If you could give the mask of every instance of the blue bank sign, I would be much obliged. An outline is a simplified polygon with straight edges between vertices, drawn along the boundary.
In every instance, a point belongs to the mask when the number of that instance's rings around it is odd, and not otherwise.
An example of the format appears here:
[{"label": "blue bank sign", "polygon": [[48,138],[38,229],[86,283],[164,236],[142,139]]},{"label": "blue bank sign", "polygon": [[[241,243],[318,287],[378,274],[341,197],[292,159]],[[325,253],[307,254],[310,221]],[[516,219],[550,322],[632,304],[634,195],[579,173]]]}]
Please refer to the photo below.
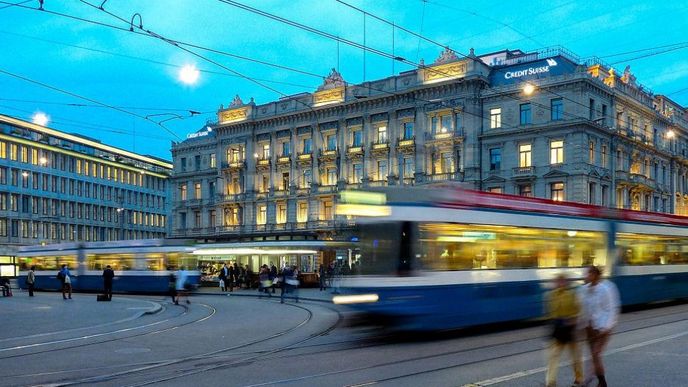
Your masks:
[{"label": "blue bank sign", "polygon": [[493,70],[490,77],[492,85],[504,85],[522,82],[527,80],[543,78],[551,76],[555,76],[575,72],[576,68],[576,64],[560,56],[536,61],[512,66],[508,66]]}]

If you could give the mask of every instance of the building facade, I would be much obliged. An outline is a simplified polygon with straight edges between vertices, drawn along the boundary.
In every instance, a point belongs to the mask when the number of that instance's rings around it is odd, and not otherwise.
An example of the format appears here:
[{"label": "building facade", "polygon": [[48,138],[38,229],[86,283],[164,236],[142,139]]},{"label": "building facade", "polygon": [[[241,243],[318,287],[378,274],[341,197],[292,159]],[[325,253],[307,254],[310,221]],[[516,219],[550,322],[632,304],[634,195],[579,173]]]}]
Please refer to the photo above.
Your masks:
[{"label": "building facade", "polygon": [[13,246],[80,241],[104,241],[128,239],[161,238],[167,236],[169,208],[169,180],[172,164],[154,157],[140,155],[103,144],[99,141],[78,135],[66,133],[0,114],[0,245],[11,252]]},{"label": "building facade", "polygon": [[237,96],[229,107],[218,110],[218,123],[192,134],[187,140],[172,146],[174,173],[172,179],[173,220],[172,236],[217,240],[246,239],[339,238],[347,222],[335,214],[338,191],[379,186],[427,185],[456,181],[474,189],[623,208],[681,214],[687,214],[688,128],[685,109],[666,97],[654,95],[637,82],[628,67],[622,74],[595,59],[583,60],[562,49],[528,53],[507,50],[478,57],[472,53],[463,59],[446,49],[434,63],[389,78],[349,86],[334,69],[317,91],[290,96],[267,104],[245,103]]}]

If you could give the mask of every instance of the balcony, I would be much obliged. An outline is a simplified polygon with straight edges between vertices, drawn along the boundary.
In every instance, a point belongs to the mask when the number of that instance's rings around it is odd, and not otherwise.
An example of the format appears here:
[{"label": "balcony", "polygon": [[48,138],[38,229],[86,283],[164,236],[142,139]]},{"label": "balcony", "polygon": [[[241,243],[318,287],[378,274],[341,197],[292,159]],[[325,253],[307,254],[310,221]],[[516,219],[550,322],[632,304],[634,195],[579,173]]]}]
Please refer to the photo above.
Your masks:
[{"label": "balcony", "polygon": [[227,163],[223,163],[223,169],[229,170],[231,172],[238,171],[244,168],[246,163],[242,160],[235,160]]},{"label": "balcony", "polygon": [[271,164],[271,160],[268,158],[258,158],[256,162],[256,169],[261,170],[265,170],[269,169]]},{"label": "balcony", "polygon": [[231,203],[243,201],[245,199],[245,195],[242,193],[238,193],[240,194],[218,194],[218,201],[222,203]]},{"label": "balcony", "polygon": [[408,154],[413,153],[415,150],[415,136],[409,139],[399,139],[397,142],[397,148],[401,153]]},{"label": "balcony", "polygon": [[630,173],[629,177],[629,181],[632,183],[642,185],[649,187],[653,186],[651,179],[646,176],[642,174],[636,173]]},{"label": "balcony", "polygon": [[313,156],[311,152],[299,152],[297,156],[297,162],[302,165],[307,165],[312,163]]},{"label": "balcony", "polygon": [[527,178],[534,177],[536,172],[536,168],[533,166],[529,166],[525,167],[516,167],[512,169],[512,176],[515,178]]},{"label": "balcony", "polygon": [[370,187],[384,187],[388,185],[388,181],[386,180],[372,180],[368,182],[367,186]]},{"label": "balcony", "polygon": [[453,172],[449,172],[447,173],[443,173],[431,174],[426,176],[428,182],[439,182],[443,181],[456,180],[457,176],[457,174]]},{"label": "balcony", "polygon": [[277,164],[280,165],[289,165],[291,162],[291,156],[289,155],[284,155],[277,158]]},{"label": "balcony", "polygon": [[319,185],[318,188],[317,193],[320,194],[328,194],[337,192],[337,186],[335,185]]},{"label": "balcony", "polygon": [[376,142],[371,145],[371,154],[374,156],[386,156],[389,152],[389,142],[385,140],[386,141]]},{"label": "balcony", "polygon": [[289,190],[287,189],[279,189],[273,191],[273,195],[272,196],[276,198],[280,198],[287,197],[289,194]]},{"label": "balcony", "polygon": [[319,156],[319,162],[322,163],[333,162],[336,160],[337,156],[338,153],[336,149],[330,149],[326,150],[321,150]]},{"label": "balcony", "polygon": [[450,145],[454,143],[459,143],[463,141],[463,130],[455,130],[457,131],[452,131],[433,133],[426,133],[425,136],[426,143],[436,145]]},{"label": "balcony", "polygon": [[361,145],[352,145],[354,146],[349,146],[347,150],[347,157],[351,159],[358,159],[363,157],[364,151],[364,147]]}]

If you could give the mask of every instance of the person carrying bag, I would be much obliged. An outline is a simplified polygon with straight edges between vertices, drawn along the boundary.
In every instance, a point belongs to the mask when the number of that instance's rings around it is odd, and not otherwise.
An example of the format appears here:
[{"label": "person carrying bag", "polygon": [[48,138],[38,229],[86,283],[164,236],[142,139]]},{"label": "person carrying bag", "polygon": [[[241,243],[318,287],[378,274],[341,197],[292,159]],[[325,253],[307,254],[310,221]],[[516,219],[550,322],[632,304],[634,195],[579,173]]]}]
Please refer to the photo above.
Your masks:
[{"label": "person carrying bag", "polygon": [[547,316],[551,322],[551,340],[549,353],[548,368],[546,376],[546,387],[556,386],[556,380],[561,352],[564,348],[568,348],[571,354],[575,377],[572,386],[582,386],[583,378],[582,358],[576,337],[576,331],[578,318],[581,312],[581,306],[575,291],[569,287],[568,280],[565,275],[561,274],[555,280],[556,288],[549,293],[546,298]]}]

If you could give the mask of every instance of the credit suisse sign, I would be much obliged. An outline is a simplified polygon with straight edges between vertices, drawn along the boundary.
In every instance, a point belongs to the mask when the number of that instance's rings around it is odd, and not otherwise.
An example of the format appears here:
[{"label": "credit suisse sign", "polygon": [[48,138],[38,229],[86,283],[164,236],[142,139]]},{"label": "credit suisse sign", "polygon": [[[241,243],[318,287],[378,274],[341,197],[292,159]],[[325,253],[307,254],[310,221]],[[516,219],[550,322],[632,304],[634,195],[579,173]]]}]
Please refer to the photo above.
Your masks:
[{"label": "credit suisse sign", "polygon": [[561,75],[575,72],[577,65],[573,62],[560,56],[544,59],[532,62],[498,68],[493,70],[490,77],[492,85],[503,85],[523,82],[523,81]]}]

